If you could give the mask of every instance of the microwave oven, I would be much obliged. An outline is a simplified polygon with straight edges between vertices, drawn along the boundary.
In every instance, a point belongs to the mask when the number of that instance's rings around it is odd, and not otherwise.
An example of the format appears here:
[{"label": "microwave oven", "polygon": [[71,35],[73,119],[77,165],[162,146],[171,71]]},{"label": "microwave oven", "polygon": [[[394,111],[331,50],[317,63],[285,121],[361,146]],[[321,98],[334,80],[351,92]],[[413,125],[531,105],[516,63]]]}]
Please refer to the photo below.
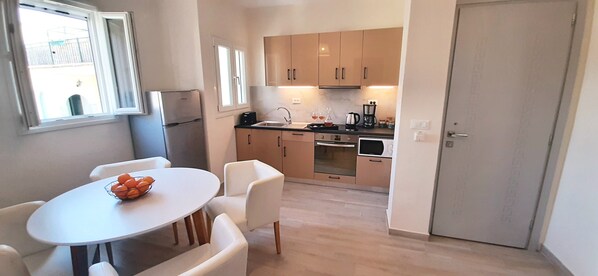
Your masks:
[{"label": "microwave oven", "polygon": [[364,137],[360,137],[358,143],[358,155],[361,156],[379,157],[386,158],[392,158],[393,150],[393,139],[381,138]]}]

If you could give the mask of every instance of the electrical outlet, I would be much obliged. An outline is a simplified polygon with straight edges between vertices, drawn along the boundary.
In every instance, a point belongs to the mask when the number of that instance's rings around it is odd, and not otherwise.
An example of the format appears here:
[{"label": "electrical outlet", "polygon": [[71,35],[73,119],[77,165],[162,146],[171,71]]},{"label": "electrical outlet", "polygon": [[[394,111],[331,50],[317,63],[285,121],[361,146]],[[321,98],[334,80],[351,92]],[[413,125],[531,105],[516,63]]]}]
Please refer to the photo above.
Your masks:
[{"label": "electrical outlet", "polygon": [[375,99],[370,99],[369,101],[368,99],[368,104],[372,104],[377,105],[377,100]]},{"label": "electrical outlet", "polygon": [[415,119],[410,121],[410,127],[411,129],[422,130],[430,130],[430,120],[415,120]]},{"label": "electrical outlet", "polygon": [[292,104],[301,104],[301,98],[292,98]]}]

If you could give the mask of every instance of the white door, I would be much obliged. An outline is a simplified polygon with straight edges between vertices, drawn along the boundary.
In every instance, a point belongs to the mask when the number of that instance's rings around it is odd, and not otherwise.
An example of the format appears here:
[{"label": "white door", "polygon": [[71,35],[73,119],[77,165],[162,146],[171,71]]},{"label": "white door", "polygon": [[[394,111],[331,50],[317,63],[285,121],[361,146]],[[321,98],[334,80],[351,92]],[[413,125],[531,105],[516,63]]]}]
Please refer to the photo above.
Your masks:
[{"label": "white door", "polygon": [[536,208],[549,150],[551,138],[564,83],[573,31],[573,20],[576,9],[575,1],[517,1],[462,5],[458,9],[458,19],[443,143],[435,204],[432,234],[523,248],[527,246],[531,226]]}]

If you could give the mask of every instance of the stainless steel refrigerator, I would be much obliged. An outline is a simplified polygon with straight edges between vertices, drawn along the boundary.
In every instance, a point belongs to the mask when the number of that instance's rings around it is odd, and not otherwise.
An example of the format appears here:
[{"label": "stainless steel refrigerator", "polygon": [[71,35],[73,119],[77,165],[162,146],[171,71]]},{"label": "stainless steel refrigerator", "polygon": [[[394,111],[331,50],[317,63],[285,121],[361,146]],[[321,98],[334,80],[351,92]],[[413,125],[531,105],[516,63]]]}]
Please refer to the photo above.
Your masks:
[{"label": "stainless steel refrigerator", "polygon": [[200,94],[198,90],[189,90],[187,91],[152,91],[146,93],[149,115],[129,116],[130,125],[134,148],[135,158],[143,158],[161,156],[171,161],[173,167],[187,167],[207,169],[207,161],[205,145],[205,139]]}]

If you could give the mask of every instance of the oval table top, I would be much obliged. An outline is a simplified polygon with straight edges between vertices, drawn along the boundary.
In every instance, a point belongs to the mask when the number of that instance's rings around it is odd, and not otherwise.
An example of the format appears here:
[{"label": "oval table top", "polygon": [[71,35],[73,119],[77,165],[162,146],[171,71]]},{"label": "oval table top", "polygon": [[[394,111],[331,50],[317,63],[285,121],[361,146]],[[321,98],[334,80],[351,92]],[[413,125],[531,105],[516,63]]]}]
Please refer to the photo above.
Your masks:
[{"label": "oval table top", "polygon": [[155,180],[151,190],[144,196],[132,201],[120,201],[105,192],[104,186],[116,180],[116,176],[96,181],[69,191],[49,201],[34,212],[29,219],[27,225],[27,231],[35,239],[41,242],[58,245],[76,246],[109,242],[139,235],[163,227],[190,215],[204,206],[216,195],[220,187],[220,181],[214,174],[200,169],[184,168],[167,168],[141,171],[130,173],[131,176],[152,176]]}]

